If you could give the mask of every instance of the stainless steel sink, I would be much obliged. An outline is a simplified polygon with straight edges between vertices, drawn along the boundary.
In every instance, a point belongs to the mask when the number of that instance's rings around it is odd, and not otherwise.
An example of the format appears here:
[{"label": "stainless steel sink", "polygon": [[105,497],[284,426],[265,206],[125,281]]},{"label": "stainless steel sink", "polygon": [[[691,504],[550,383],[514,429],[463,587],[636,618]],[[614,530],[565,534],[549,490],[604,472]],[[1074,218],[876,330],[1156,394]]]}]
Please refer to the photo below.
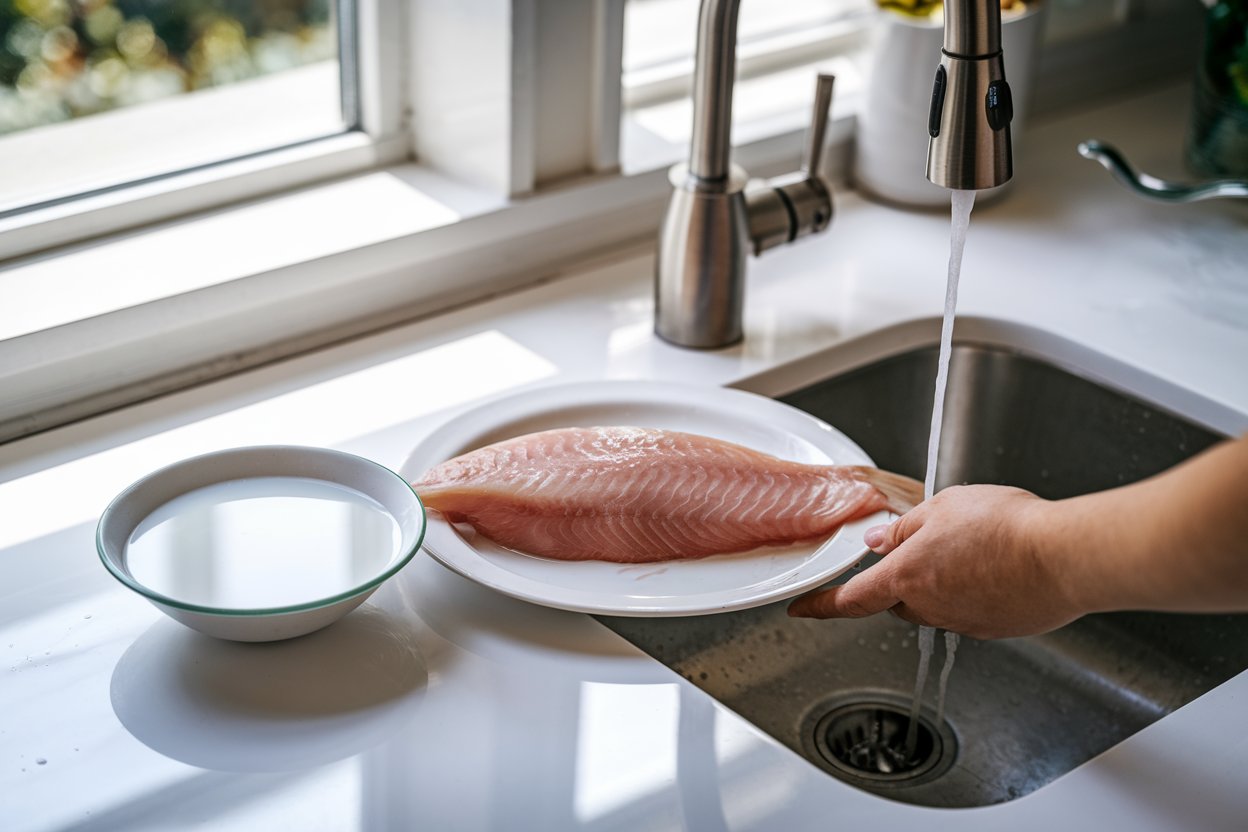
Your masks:
[{"label": "stainless steel sink", "polygon": [[[838,748],[869,732],[903,731],[917,664],[916,628],[886,614],[855,621],[790,620],[782,603],[743,612],[681,619],[599,618],[602,622],[831,775],[899,802],[963,808],[1004,802],[1034,791],[1248,667],[1248,616],[1123,613],[1090,616],[1045,636],[987,642],[963,639],[949,686],[944,722],[934,725],[935,679],[943,654],[938,645],[923,715],[922,765],[891,773],[840,759]],[[1012,483],[1053,499],[1111,487],[1156,474],[1219,440],[1217,434],[1039,360],[998,348],[963,344],[955,348],[941,457],[942,483]],[[936,351],[920,348],[781,397],[786,401],[835,425],[862,445],[882,467],[922,478]]]}]

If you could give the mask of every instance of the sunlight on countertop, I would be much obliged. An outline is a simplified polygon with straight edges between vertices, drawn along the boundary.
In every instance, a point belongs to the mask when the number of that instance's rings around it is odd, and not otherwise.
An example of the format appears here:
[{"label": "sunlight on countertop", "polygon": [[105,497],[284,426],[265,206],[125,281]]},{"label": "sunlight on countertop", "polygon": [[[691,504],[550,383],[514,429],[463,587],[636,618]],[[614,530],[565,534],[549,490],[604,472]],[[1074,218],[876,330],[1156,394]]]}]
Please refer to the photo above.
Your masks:
[{"label": "sunlight on countertop", "polygon": [[[23,506],[0,525],[0,547],[10,547],[96,517],[111,497],[130,482],[159,467],[189,456],[238,445],[279,444],[329,446],[424,415],[552,376],[556,366],[497,330],[487,330],[236,410],[151,436],[139,443],[104,451],[72,463],[77,487],[67,492],[60,465],[0,484],[0,502]],[[353,408],[340,407],[342,402],[353,402]]]}]

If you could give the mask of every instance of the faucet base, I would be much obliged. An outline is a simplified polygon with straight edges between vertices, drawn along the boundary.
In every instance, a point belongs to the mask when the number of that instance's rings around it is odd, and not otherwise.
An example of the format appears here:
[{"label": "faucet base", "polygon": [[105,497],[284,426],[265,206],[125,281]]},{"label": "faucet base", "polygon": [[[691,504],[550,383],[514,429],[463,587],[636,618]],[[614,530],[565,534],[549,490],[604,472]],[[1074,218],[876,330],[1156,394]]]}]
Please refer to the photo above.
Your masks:
[{"label": "faucet base", "polygon": [[660,338],[678,346],[699,349],[715,349],[733,345],[743,338],[743,304],[745,265],[750,239],[745,192],[746,174],[734,165],[727,180],[706,180],[690,175],[686,164],[674,166],[669,173],[674,188],[661,229],[656,265],[655,332]]}]

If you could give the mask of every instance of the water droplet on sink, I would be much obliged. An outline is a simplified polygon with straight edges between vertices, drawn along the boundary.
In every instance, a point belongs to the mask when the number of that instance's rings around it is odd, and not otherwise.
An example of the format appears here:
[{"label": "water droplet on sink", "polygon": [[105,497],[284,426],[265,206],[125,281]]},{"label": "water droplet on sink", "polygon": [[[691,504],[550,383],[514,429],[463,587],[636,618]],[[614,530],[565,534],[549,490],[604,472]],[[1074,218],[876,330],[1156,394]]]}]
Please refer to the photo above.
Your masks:
[{"label": "water droplet on sink", "polygon": [[881,652],[887,652],[889,649],[889,644],[886,642],[880,642],[879,648]]},{"label": "water droplet on sink", "polygon": [[856,641],[859,647],[864,647],[866,646],[866,642],[865,638],[864,638],[859,637]]},{"label": "water droplet on sink", "polygon": [[907,639],[903,639],[900,644],[901,648],[905,648],[909,646],[909,640]]}]

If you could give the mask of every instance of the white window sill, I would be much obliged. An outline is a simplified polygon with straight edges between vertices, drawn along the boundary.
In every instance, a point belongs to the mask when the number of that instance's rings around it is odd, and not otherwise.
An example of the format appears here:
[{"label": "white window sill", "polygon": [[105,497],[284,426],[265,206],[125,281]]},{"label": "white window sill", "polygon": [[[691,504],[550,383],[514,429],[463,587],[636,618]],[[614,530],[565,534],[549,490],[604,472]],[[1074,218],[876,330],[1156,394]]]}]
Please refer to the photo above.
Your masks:
[{"label": "white window sill", "polygon": [[[635,243],[651,243],[669,190],[664,168],[685,157],[690,118],[688,101],[659,105],[626,118],[626,175],[580,181],[533,197],[509,201],[412,164],[396,166],[10,263],[0,273],[0,382],[0,442],[91,414],[549,277],[570,266]],[[796,167],[809,114],[815,68],[838,72],[838,90],[830,136],[834,147],[847,148],[858,81],[853,64],[841,58],[819,67],[805,67],[739,84],[735,158],[754,175],[766,176]],[[829,175],[836,177],[841,153],[832,152]]]},{"label": "white window sill", "polygon": [[141,231],[32,260],[0,272],[0,289],[9,301],[0,312],[0,342],[241,279],[266,274],[408,237],[501,207],[500,202],[450,182],[414,165],[402,165],[176,222],[149,227]]}]

